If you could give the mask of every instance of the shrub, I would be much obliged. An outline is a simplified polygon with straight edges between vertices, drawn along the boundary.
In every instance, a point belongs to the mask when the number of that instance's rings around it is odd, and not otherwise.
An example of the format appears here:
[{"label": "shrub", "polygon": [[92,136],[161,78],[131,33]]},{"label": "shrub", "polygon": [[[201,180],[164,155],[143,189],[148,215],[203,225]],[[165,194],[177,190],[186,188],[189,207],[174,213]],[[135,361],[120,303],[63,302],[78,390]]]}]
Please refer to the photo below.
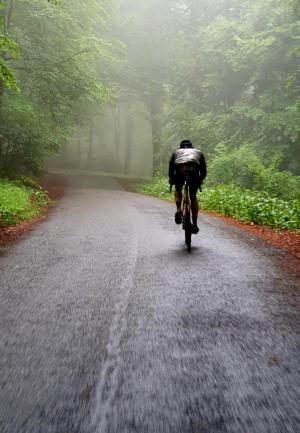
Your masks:
[{"label": "shrub", "polygon": [[40,214],[41,208],[47,205],[49,201],[47,194],[39,187],[34,189],[31,187],[26,186],[20,181],[11,181],[4,179],[0,179],[0,227],[15,225],[22,221],[28,220]]},{"label": "shrub", "polygon": [[[264,192],[254,191],[234,185],[221,185],[214,187],[203,187],[203,193],[199,194],[199,198],[200,208],[211,211],[214,211],[223,215],[233,217],[243,222],[259,224],[265,225],[272,228],[296,230],[300,230],[300,200],[283,200],[268,193]],[[169,193],[167,178],[156,178],[149,182],[137,185],[137,191],[146,194],[155,196],[160,198],[173,199],[173,195]]]},{"label": "shrub", "polygon": [[209,175],[207,180],[208,186],[215,186],[219,184],[234,184],[244,188],[267,192],[275,197],[279,197],[285,200],[299,199],[300,183],[300,178],[287,171],[280,171],[276,169],[276,164],[270,166],[266,166],[254,146],[246,144],[236,149],[229,149],[224,145],[217,146],[216,154],[209,163]]},{"label": "shrub", "polygon": [[241,221],[245,222],[265,225],[272,228],[288,229],[295,230],[300,230],[300,200],[285,201],[279,198],[270,196],[269,194],[245,189],[234,185],[221,185],[217,187],[205,189],[200,198],[201,208],[212,211],[215,211],[226,216],[230,216],[236,218]]}]

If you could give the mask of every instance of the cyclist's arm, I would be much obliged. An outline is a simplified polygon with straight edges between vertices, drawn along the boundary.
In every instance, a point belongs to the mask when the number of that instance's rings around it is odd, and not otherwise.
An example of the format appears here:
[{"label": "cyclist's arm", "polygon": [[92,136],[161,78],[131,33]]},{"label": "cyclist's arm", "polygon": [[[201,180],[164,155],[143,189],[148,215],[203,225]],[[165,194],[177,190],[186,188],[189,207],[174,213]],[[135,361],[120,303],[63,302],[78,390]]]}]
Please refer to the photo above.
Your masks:
[{"label": "cyclist's arm", "polygon": [[200,164],[200,181],[202,185],[203,180],[206,178],[207,174],[207,167],[205,158],[203,154],[202,153]]},{"label": "cyclist's arm", "polygon": [[173,153],[170,159],[169,164],[169,183],[172,184],[173,184],[174,179],[175,165],[175,153]]}]

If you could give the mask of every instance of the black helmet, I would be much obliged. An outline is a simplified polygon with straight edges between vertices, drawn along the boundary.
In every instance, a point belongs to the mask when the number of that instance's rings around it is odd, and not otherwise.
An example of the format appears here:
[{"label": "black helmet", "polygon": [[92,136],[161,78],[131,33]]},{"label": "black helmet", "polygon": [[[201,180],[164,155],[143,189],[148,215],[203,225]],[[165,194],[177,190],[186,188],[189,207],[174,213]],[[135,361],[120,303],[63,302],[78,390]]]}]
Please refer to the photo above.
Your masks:
[{"label": "black helmet", "polygon": [[189,140],[183,140],[180,144],[180,148],[192,148],[193,146],[191,141]]}]

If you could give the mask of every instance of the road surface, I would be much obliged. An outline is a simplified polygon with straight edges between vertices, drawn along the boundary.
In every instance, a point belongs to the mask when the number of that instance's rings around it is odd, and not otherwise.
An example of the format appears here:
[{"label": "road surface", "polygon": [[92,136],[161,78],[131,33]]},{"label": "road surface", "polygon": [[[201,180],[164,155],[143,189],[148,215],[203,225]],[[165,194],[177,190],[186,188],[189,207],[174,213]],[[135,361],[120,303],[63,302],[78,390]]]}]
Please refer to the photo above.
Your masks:
[{"label": "road surface", "polygon": [[299,410],[299,279],[291,270],[292,265],[282,253],[249,234],[216,218],[201,216],[200,234],[193,238],[192,254],[185,252],[182,230],[174,224],[174,205],[159,200],[123,191],[116,180],[105,178],[83,178],[78,180],[70,179],[66,195],[52,211],[50,217],[17,245],[1,249],[0,268],[0,433],[11,433],[295,433],[300,431]]}]

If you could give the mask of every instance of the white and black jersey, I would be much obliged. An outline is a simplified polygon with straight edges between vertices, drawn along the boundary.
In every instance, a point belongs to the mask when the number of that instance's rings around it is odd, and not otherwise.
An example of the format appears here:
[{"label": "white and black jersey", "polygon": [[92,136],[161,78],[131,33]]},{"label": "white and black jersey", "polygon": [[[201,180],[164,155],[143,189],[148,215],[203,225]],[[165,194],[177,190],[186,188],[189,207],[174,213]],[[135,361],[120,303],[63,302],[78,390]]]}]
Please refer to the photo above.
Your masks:
[{"label": "white and black jersey", "polygon": [[175,151],[174,156],[174,164],[177,165],[179,164],[194,163],[201,165],[201,162],[203,155],[201,151],[197,149],[191,148],[182,148],[184,149],[179,149]]},{"label": "white and black jersey", "polygon": [[179,167],[183,165],[195,165],[199,174],[199,179],[201,183],[206,176],[207,172],[206,166],[206,162],[203,154],[200,150],[192,148],[180,148],[175,151],[172,155],[169,164],[169,177],[172,181],[176,173],[176,167]]}]

